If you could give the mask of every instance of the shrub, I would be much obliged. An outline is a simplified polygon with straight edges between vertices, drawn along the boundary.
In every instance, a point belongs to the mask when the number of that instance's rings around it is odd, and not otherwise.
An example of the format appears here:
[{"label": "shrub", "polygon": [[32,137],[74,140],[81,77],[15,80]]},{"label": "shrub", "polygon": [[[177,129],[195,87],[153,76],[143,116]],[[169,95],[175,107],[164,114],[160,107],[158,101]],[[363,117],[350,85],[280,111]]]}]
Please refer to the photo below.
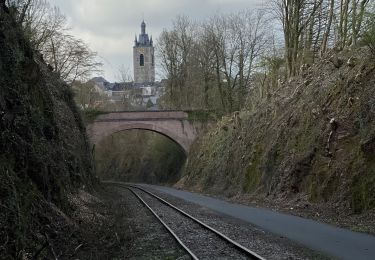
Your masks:
[{"label": "shrub", "polygon": [[363,35],[362,40],[363,45],[367,46],[371,52],[374,57],[375,57],[375,13],[370,13],[372,14],[367,14],[367,18],[366,29]]}]

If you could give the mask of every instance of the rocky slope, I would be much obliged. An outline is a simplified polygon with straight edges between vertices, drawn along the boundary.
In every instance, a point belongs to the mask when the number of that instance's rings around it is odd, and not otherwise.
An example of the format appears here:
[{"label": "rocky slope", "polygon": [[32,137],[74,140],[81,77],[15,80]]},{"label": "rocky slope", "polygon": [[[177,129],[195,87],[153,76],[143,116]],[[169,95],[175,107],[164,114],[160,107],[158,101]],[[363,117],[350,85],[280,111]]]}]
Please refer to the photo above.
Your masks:
[{"label": "rocky slope", "polygon": [[270,96],[256,105],[255,110],[238,112],[229,117],[225,117],[211,130],[197,141],[193,147],[184,170],[184,176],[179,184],[189,189],[228,197],[239,196],[248,196],[249,200],[263,198],[277,204],[294,200],[295,204],[301,203],[307,207],[311,203],[323,204],[330,208],[334,208],[351,212],[362,212],[375,208],[375,60],[365,49],[354,51],[332,52],[318,63],[310,67],[301,67],[301,76],[293,78],[283,84]]},{"label": "rocky slope", "polygon": [[32,258],[36,253],[40,257],[52,254],[51,250],[44,250],[49,242],[49,237],[56,237],[56,225],[64,226],[68,221],[66,215],[62,211],[68,213],[73,209],[67,198],[79,188],[92,186],[92,171],[90,151],[88,146],[84,127],[74,103],[71,90],[56,74],[52,73],[39,54],[35,53],[25,39],[19,26],[11,17],[4,1],[0,1],[0,199],[0,254],[3,258]]}]

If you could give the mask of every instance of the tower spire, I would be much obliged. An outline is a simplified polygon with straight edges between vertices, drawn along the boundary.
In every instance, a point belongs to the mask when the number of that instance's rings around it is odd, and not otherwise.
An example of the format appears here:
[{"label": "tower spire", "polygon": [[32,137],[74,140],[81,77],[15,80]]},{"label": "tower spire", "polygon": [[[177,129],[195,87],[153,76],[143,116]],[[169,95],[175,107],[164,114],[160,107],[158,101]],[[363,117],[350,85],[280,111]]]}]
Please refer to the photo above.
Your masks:
[{"label": "tower spire", "polygon": [[141,26],[141,34],[146,34],[146,25],[143,19]]},{"label": "tower spire", "polygon": [[141,25],[141,33],[138,40],[137,39],[133,49],[133,56],[134,76],[134,80],[135,84],[139,84],[143,85],[155,82],[155,71],[154,50],[152,36],[149,39],[149,35],[146,32],[146,24],[143,18]]}]

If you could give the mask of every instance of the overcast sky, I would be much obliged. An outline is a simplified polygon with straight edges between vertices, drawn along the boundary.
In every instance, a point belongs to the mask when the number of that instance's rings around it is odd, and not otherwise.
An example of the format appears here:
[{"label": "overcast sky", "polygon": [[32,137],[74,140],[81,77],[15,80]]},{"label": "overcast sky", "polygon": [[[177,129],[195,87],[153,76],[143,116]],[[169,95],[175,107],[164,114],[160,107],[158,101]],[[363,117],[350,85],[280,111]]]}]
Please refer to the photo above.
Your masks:
[{"label": "overcast sky", "polygon": [[[111,82],[120,81],[119,72],[120,67],[124,67],[130,69],[131,74],[133,73],[132,62],[132,52],[134,41],[134,36],[140,34],[140,26],[143,16],[147,26],[146,30],[148,34],[153,36],[154,41],[157,41],[158,36],[164,28],[170,28],[173,20],[177,15],[186,15],[194,19],[199,21],[218,13],[225,13],[234,12],[246,9],[255,9],[267,0],[49,0],[52,5],[59,7],[61,11],[68,19],[69,25],[72,29],[72,34],[88,43],[91,49],[97,52],[104,64],[103,70],[103,76]],[[160,79],[160,75],[156,75],[157,79]]]}]

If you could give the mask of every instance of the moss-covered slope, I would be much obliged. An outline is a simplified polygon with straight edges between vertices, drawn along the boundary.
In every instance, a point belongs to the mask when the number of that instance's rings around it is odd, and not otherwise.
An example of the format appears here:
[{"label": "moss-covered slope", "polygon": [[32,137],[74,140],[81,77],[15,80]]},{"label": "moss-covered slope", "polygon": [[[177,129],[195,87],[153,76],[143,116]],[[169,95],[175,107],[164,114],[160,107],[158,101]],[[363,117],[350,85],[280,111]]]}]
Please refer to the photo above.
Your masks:
[{"label": "moss-covered slope", "polygon": [[92,174],[91,159],[84,128],[78,112],[74,104],[70,88],[59,79],[44,63],[39,54],[34,53],[23,36],[21,30],[11,17],[3,1],[0,1],[0,199],[0,255],[6,258],[26,258],[32,256],[40,246],[46,243],[46,238],[51,230],[53,216],[61,216],[55,205],[63,209],[67,209],[67,196],[83,185],[90,186],[92,182]]},{"label": "moss-covered slope", "polygon": [[332,53],[320,62],[309,68],[302,68],[301,76],[284,83],[267,99],[257,104],[253,111],[242,111],[221,120],[214,129],[198,140],[192,149],[185,169],[183,185],[197,190],[229,196],[240,194],[252,194],[256,196],[284,200],[299,196],[306,196],[309,201],[333,203],[342,208],[353,209],[358,212],[375,207],[375,62],[369,58],[367,53],[362,50],[355,54],[351,52]]}]

